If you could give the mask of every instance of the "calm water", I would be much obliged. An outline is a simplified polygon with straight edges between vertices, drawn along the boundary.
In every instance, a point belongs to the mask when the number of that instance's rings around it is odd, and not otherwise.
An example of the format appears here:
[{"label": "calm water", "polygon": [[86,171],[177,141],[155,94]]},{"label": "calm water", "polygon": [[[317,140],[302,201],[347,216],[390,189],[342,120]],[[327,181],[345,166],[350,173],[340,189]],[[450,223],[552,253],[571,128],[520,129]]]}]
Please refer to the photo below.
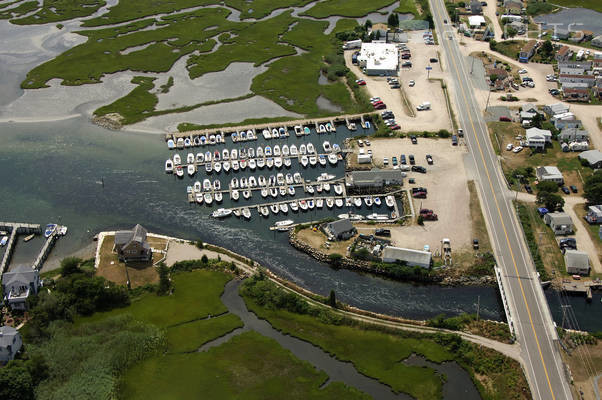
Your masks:
[{"label": "calm water", "polygon": [[[425,319],[441,313],[452,314],[475,311],[479,296],[482,317],[499,320],[504,317],[496,289],[488,287],[443,288],[436,286],[415,286],[343,270],[334,270],[291,248],[288,244],[286,235],[269,231],[268,226],[285,217],[280,215],[264,219],[255,212],[251,221],[245,222],[234,217],[221,221],[208,217],[213,208],[187,203],[186,187],[194,181],[187,178],[180,180],[163,172],[164,160],[172,155],[161,136],[108,131],[91,125],[83,118],[52,123],[36,124],[0,124],[2,143],[0,150],[0,220],[21,221],[45,224],[53,221],[69,226],[69,235],[57,243],[55,254],[65,255],[89,244],[93,235],[102,230],[126,228],[141,222],[149,231],[211,242],[258,260],[285,278],[324,296],[333,288],[340,300],[368,310],[412,318]],[[599,296],[588,306],[582,298],[571,298],[583,329],[602,329],[602,321],[590,317],[601,310]],[[297,221],[312,220],[345,212],[337,208],[305,213],[289,213],[286,217]],[[342,177],[343,167],[341,162],[337,167],[320,167],[301,169],[304,178],[312,178],[325,171]],[[27,245],[20,243],[14,258],[14,263],[27,261],[37,249],[35,242]],[[310,141],[319,146],[325,138],[313,134],[305,138],[273,139],[271,144]],[[339,127],[337,133],[328,137],[331,143],[342,143],[346,129]],[[225,186],[233,175],[217,175]],[[254,204],[262,200],[258,192],[246,204]],[[380,211],[363,209],[364,214]],[[230,200],[224,199],[223,206],[228,206]],[[292,173],[299,167],[293,162]],[[560,308],[551,303],[553,312]],[[104,179],[104,188],[99,182]],[[204,177],[204,171],[197,178]]]},{"label": "calm water", "polygon": [[561,28],[573,31],[586,30],[590,30],[594,32],[594,36],[602,34],[602,13],[583,8],[566,8],[568,9],[563,9],[557,13],[543,15],[535,17],[535,22],[543,24],[542,29],[548,29]]}]

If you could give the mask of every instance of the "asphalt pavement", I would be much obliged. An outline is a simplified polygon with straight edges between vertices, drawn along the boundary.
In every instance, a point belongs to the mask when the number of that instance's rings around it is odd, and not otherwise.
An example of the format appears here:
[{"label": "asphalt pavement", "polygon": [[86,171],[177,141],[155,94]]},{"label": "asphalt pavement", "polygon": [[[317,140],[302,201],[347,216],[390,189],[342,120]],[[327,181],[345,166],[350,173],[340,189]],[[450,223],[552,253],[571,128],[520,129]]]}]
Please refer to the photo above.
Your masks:
[{"label": "asphalt pavement", "polygon": [[532,395],[534,399],[573,399],[558,348],[558,339],[549,308],[540,284],[512,203],[513,198],[505,184],[498,161],[491,144],[483,114],[475,98],[470,76],[470,70],[461,54],[454,28],[443,20],[450,21],[442,0],[431,0],[431,7],[434,21],[440,43],[445,55],[455,88],[454,92],[459,125],[464,129],[466,143],[472,157],[474,171],[478,184],[485,216],[494,247],[497,263],[502,271],[503,285],[508,297],[511,316],[511,322],[515,329]]}]

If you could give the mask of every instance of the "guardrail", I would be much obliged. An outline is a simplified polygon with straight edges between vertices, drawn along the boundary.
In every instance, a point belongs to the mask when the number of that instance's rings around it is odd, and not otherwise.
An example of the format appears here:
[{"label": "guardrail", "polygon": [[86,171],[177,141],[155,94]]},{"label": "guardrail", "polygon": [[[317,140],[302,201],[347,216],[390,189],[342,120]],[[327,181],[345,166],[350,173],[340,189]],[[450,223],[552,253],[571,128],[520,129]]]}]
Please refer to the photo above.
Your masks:
[{"label": "guardrail", "polygon": [[500,292],[500,297],[501,297],[509,328],[513,338],[516,338],[516,334],[512,317],[508,303],[507,298],[503,284],[501,272],[500,268],[495,265],[494,269]]}]

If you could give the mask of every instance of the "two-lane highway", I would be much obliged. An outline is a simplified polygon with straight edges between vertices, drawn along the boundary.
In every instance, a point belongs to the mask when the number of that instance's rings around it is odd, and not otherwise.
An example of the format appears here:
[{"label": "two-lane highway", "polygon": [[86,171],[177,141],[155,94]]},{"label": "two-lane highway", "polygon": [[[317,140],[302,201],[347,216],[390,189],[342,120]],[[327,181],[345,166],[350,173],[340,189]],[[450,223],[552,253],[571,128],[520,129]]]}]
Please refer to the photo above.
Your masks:
[{"label": "two-lane highway", "polygon": [[447,60],[447,64],[453,80],[455,102],[460,124],[464,130],[466,143],[471,154],[475,175],[478,179],[478,186],[498,265],[502,269],[504,289],[507,293],[512,320],[521,348],[521,353],[533,398],[550,400],[572,399],[571,393],[557,346],[557,338],[551,315],[537,276],[512,204],[511,197],[501,174],[500,167],[490,141],[487,128],[480,108],[475,98],[470,76],[459,47],[453,27],[445,22],[450,20],[442,0],[431,0],[431,7],[436,30]]}]

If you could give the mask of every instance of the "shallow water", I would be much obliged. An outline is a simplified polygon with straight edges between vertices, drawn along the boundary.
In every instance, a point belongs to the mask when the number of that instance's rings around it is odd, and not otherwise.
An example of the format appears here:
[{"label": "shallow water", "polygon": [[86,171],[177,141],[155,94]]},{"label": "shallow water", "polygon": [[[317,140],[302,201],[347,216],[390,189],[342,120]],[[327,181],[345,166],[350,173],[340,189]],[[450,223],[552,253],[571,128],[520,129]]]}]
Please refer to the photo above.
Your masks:
[{"label": "shallow water", "polygon": [[551,29],[558,28],[569,29],[570,31],[589,30],[594,31],[594,37],[602,33],[602,13],[583,8],[567,8],[555,13],[534,17],[535,22],[543,24],[542,29]]}]

